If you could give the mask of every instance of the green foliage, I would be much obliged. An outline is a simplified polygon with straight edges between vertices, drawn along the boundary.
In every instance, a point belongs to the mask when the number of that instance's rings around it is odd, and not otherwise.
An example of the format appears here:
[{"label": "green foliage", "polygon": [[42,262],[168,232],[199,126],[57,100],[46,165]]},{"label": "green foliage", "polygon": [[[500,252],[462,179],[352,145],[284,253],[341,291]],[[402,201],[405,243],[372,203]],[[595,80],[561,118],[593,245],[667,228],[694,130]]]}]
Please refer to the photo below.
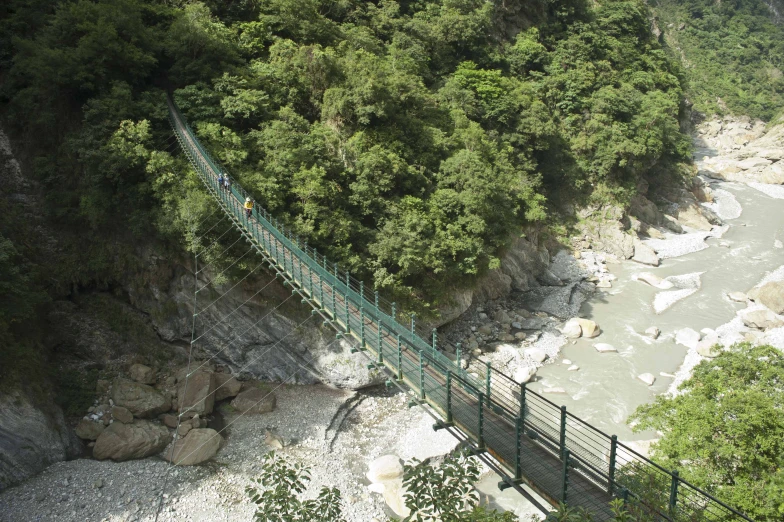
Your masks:
[{"label": "green foliage", "polygon": [[176,99],[204,144],[237,180],[294,232],[360,278],[372,280],[403,308],[424,308],[423,299],[438,307],[450,287],[468,284],[498,264],[503,251],[522,227],[552,219],[551,204],[591,198],[593,191],[624,202],[632,196],[640,176],[653,177],[689,155],[688,139],[679,131],[681,88],[676,69],[650,33],[647,8],[640,0],[613,0],[592,6],[583,0],[568,0],[557,5],[537,0],[529,7],[537,23],[521,32],[519,22],[510,22],[501,4],[479,0],[444,0],[367,2],[308,0],[161,3],[153,0],[73,0],[53,8],[35,4],[42,21],[30,25],[30,7],[16,0],[2,22],[15,31],[12,67],[4,91],[18,132],[43,136],[36,174],[51,197],[46,211],[62,225],[79,230],[91,259],[74,258],[74,281],[107,281],[124,273],[133,260],[111,255],[101,238],[143,241],[151,237],[169,241],[178,249],[193,248],[194,226],[209,215],[209,204],[183,159],[170,156],[162,85],[174,89]]},{"label": "green foliage", "polygon": [[771,346],[755,346],[743,343],[721,353],[717,358],[701,362],[694,370],[693,376],[682,384],[676,397],[659,396],[654,403],[640,407],[629,420],[637,422],[635,430],[654,429],[664,434],[654,449],[654,458],[668,469],[680,469],[684,478],[759,521],[780,520],[784,510],[784,498],[779,493],[784,483],[784,354]]},{"label": "green foliage", "polygon": [[271,452],[266,454],[262,466],[261,476],[253,481],[259,486],[248,486],[245,491],[257,508],[253,519],[260,522],[342,522],[341,499],[339,489],[323,487],[316,499],[303,501],[297,497],[305,491],[310,478],[310,470],[300,463],[292,464]]},{"label": "green foliage", "polygon": [[[549,514],[547,518],[547,522],[594,522],[593,514],[583,508],[571,508],[561,503],[557,510]],[[635,514],[624,506],[623,500],[619,499],[610,500],[610,509],[614,517],[606,521],[609,522],[653,522],[659,518],[643,514]]]},{"label": "green foliage", "polygon": [[718,2],[706,0],[662,0],[654,8],[664,39],[684,62],[684,73],[688,83],[688,92],[696,109],[707,114],[725,114],[746,115],[771,121],[781,111],[784,103],[784,26],[774,23],[771,3],[763,0],[741,0]]},{"label": "green foliage", "polygon": [[462,451],[446,456],[441,464],[436,467],[430,464],[429,460],[421,461],[415,459],[404,464],[403,484],[406,489],[405,503],[412,513],[404,520],[422,522],[430,521],[457,522],[510,522],[517,519],[512,513],[501,513],[478,506],[479,496],[473,486],[479,477],[478,461],[467,452]]}]

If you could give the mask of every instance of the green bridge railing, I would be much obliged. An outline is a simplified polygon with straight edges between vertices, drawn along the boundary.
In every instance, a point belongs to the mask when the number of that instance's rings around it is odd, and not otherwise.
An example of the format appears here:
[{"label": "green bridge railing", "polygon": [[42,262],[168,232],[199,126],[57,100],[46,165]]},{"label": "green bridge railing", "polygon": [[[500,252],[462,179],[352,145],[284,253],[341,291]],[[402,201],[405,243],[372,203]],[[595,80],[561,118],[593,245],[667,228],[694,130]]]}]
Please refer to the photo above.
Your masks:
[{"label": "green bridge railing", "polygon": [[444,419],[436,427],[453,427],[460,430],[476,452],[488,452],[508,473],[499,487],[527,485],[554,506],[562,503],[585,508],[594,514],[595,520],[612,519],[608,504],[612,498],[623,498],[630,510],[653,520],[686,521],[753,521],[714,497],[653,462],[584,421],[487,364],[477,364],[468,369],[462,368],[459,344],[455,361],[440,350],[436,331],[424,332],[413,316],[403,324],[396,306],[374,293],[368,296],[363,283],[342,272],[314,249],[301,242],[264,209],[255,204],[250,220],[241,205],[249,195],[234,181],[228,191],[218,185],[218,175],[227,171],[204,149],[174,103],[169,99],[170,120],[178,141],[203,183],[234,223],[281,278],[342,336],[352,336],[372,357],[374,367],[386,370],[416,393],[416,401],[430,406]]}]

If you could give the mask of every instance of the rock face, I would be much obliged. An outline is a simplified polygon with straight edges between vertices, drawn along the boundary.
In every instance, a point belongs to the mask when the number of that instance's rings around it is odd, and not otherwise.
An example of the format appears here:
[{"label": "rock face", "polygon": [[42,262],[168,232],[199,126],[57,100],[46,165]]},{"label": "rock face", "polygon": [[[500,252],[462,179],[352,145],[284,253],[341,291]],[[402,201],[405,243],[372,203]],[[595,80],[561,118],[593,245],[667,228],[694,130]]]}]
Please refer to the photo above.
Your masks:
[{"label": "rock face", "polygon": [[130,367],[129,371],[129,375],[134,381],[145,384],[153,384],[156,382],[156,378],[155,371],[151,368],[142,364],[135,364]]},{"label": "rock face", "polygon": [[259,414],[273,411],[276,405],[276,398],[274,394],[265,390],[258,388],[251,388],[242,392],[231,402],[231,406],[240,413],[254,413]]},{"label": "rock face", "polygon": [[176,441],[174,445],[173,451],[167,451],[163,454],[165,459],[177,465],[181,465],[186,466],[199,464],[208,460],[216,454],[223,440],[221,436],[217,431],[207,428],[199,428],[197,429],[190,429],[185,437]]},{"label": "rock face", "polygon": [[118,422],[111,424],[98,438],[93,449],[93,455],[97,460],[111,459],[117,461],[122,461],[147,457],[160,452],[170,441],[171,437],[166,427],[143,420],[137,420],[131,424],[125,424]]},{"label": "rock face", "polygon": [[777,314],[784,314],[784,281],[772,281],[753,289],[748,293],[748,297],[765,306]]},{"label": "rock face", "polygon": [[113,384],[112,389],[112,398],[115,405],[127,408],[135,417],[141,418],[152,417],[168,411],[171,407],[171,401],[155,389],[147,385],[123,379],[116,379]]},{"label": "rock face", "polygon": [[96,440],[105,428],[104,424],[100,422],[95,422],[85,419],[81,419],[75,429],[75,433],[80,439],[93,441]]},{"label": "rock face", "polygon": [[181,379],[178,383],[177,395],[178,399],[178,408],[181,413],[188,411],[201,415],[206,415],[213,411],[215,399],[215,374],[211,372],[203,372],[199,371],[191,375],[185,379]]},{"label": "rock face", "polygon": [[62,411],[52,404],[45,410],[40,408],[24,393],[18,391],[0,395],[0,491],[37,473],[53,463],[78,456],[81,449],[81,443],[71,429],[67,426]]}]

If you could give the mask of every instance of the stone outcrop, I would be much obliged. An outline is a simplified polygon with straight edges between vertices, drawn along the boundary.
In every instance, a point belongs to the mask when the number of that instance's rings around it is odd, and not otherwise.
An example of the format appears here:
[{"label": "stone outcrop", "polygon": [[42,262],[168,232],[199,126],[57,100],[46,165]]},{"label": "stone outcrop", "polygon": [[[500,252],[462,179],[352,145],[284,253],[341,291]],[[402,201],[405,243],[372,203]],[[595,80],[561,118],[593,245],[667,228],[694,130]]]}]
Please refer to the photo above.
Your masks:
[{"label": "stone outcrop", "polygon": [[112,393],[111,397],[116,405],[126,408],[137,418],[144,418],[153,417],[159,414],[169,411],[171,407],[171,400],[150,386],[120,378],[115,380],[112,386]]},{"label": "stone outcrop", "polygon": [[273,411],[276,405],[276,398],[274,394],[267,390],[259,388],[253,387],[242,392],[231,402],[231,406],[239,413],[261,414]]},{"label": "stone outcrop", "polygon": [[215,401],[219,401],[236,396],[240,392],[242,384],[236,378],[229,374],[225,373],[214,373],[215,385]]},{"label": "stone outcrop", "polygon": [[133,414],[126,408],[119,406],[114,406],[111,410],[111,414],[113,419],[126,424],[133,422]]},{"label": "stone outcrop", "polygon": [[784,321],[778,316],[770,310],[765,308],[761,308],[759,309],[750,309],[744,310],[739,313],[741,319],[745,325],[751,328],[766,329],[784,326]]},{"label": "stone outcrop", "polygon": [[96,441],[93,451],[93,457],[99,460],[110,459],[117,461],[122,461],[147,457],[159,453],[170,442],[171,438],[168,429],[163,426],[144,420],[137,420],[130,424],[115,422],[103,431]]},{"label": "stone outcrop", "polygon": [[20,390],[0,395],[0,491],[37,473],[53,463],[78,456],[81,449],[81,444],[71,428],[67,427],[62,411],[48,398],[49,405],[45,408],[38,405]]},{"label": "stone outcrop", "polygon": [[163,453],[164,458],[176,465],[187,466],[199,464],[210,459],[216,454],[222,443],[223,439],[217,431],[207,428],[195,428],[189,430],[184,438],[179,439],[175,442],[172,450],[168,450]]},{"label": "stone outcrop", "polygon": [[634,241],[634,253],[632,260],[640,263],[656,267],[659,266],[660,260],[655,251],[650,247],[642,243],[639,239],[635,238]]}]

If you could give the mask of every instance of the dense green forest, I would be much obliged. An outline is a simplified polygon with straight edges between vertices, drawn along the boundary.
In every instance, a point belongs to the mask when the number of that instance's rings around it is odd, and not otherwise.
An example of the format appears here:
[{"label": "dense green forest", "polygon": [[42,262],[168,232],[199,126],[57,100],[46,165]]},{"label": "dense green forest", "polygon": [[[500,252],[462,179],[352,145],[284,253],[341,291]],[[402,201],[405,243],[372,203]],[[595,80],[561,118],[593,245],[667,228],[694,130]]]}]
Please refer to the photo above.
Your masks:
[{"label": "dense green forest", "polygon": [[658,27],[665,33],[661,36],[676,58],[680,59],[688,81],[687,92],[696,109],[709,116],[715,113],[722,114],[747,115],[769,121],[782,111],[784,101],[784,12],[778,13],[778,24],[774,23],[775,9],[784,10],[784,6],[773,1],[735,0],[718,2],[711,0],[655,0],[650,2],[656,15]]}]

